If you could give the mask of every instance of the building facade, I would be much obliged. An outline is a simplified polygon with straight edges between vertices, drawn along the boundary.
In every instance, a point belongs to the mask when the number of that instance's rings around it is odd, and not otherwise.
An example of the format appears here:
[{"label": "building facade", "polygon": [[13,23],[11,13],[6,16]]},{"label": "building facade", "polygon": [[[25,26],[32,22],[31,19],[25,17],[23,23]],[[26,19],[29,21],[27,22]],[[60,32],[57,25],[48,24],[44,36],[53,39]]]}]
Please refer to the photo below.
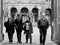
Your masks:
[{"label": "building facade", "polygon": [[[4,16],[5,18],[7,14],[10,18],[11,16],[11,10],[14,6],[18,11],[18,14],[19,12],[21,16],[22,14],[21,9],[25,8],[24,7],[28,9],[29,13],[28,14],[30,17],[32,22],[37,22],[38,18],[39,20],[42,13],[43,12],[47,11],[45,10],[47,9],[51,9],[51,0],[3,0],[3,8],[4,12]],[[35,13],[34,11],[35,9]]]}]

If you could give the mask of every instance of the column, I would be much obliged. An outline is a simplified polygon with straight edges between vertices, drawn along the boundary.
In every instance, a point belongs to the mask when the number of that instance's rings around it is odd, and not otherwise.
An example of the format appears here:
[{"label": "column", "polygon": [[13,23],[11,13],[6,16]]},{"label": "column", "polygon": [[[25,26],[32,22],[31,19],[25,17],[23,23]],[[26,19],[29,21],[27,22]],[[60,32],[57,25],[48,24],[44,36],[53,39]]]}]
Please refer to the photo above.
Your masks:
[{"label": "column", "polygon": [[[2,36],[3,32],[2,34],[3,28],[3,17],[2,13],[3,13],[2,9],[2,0],[0,0],[0,43],[3,39],[3,34]],[[1,12],[1,11],[2,11],[2,12]]]},{"label": "column", "polygon": [[38,20],[40,19],[41,13],[40,15],[41,11],[39,7],[38,14]]},{"label": "column", "polygon": [[53,32],[52,35],[53,33],[53,38],[54,42],[55,42],[59,45],[60,45],[60,0],[52,0],[52,10],[53,14],[52,12],[54,24],[53,27]]},{"label": "column", "polygon": [[57,8],[54,8],[58,10],[55,10],[55,14],[57,11],[57,25],[56,36],[57,41],[58,45],[60,44],[60,0],[56,0],[58,1],[54,0],[56,1],[56,5],[55,3],[56,7]]}]

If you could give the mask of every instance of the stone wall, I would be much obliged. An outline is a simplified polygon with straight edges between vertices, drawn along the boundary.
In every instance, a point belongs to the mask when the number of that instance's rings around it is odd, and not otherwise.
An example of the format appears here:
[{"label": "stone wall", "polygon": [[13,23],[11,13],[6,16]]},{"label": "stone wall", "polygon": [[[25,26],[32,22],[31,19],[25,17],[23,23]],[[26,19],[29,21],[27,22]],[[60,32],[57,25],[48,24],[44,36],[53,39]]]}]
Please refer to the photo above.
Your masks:
[{"label": "stone wall", "polygon": [[3,35],[2,31],[3,33],[2,29],[3,31],[3,25],[2,27],[3,22],[2,18],[3,20],[2,16],[3,18],[2,11],[2,4],[1,0],[0,1],[0,43],[3,39]]}]

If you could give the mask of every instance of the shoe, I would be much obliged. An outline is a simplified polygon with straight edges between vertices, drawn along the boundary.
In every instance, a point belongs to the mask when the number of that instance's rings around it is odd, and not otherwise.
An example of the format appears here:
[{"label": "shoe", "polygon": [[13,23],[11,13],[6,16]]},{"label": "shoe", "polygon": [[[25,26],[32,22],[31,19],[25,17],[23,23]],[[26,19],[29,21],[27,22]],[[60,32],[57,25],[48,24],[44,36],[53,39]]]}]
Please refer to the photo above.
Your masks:
[{"label": "shoe", "polygon": [[45,45],[44,43],[43,45]]},{"label": "shoe", "polygon": [[18,41],[18,43],[23,43],[19,41]]},{"label": "shoe", "polygon": [[32,42],[29,43],[32,44]]},{"label": "shoe", "polygon": [[28,41],[24,42],[27,43],[28,43]]},{"label": "shoe", "polygon": [[10,40],[9,43],[12,43],[14,41]]}]

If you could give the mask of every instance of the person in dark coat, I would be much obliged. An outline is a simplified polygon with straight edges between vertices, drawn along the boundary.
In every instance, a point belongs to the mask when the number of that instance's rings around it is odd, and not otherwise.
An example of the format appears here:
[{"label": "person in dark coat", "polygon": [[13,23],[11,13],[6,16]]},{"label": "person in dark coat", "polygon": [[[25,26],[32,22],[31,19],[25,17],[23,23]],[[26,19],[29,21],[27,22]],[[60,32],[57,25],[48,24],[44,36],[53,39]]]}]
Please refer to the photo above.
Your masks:
[{"label": "person in dark coat", "polygon": [[21,41],[21,37],[23,26],[22,19],[18,13],[17,17],[14,22],[17,34],[17,38],[19,43],[23,43]]},{"label": "person in dark coat", "polygon": [[38,22],[38,26],[40,33],[40,44],[46,45],[45,44],[46,36],[47,30],[49,26],[48,20],[46,19],[44,14],[43,13],[42,17]]},{"label": "person in dark coat", "polygon": [[13,43],[11,42],[13,42],[13,38],[14,30],[14,20],[13,22],[11,18],[9,18],[7,22],[4,23],[5,28],[6,26],[6,31],[8,34],[9,42]]},{"label": "person in dark coat", "polygon": [[32,37],[33,29],[31,21],[30,23],[30,18],[28,18],[25,23],[24,26],[24,32],[25,30],[24,34],[26,34],[26,43],[28,43],[28,39],[30,38],[30,45],[32,42]]}]

